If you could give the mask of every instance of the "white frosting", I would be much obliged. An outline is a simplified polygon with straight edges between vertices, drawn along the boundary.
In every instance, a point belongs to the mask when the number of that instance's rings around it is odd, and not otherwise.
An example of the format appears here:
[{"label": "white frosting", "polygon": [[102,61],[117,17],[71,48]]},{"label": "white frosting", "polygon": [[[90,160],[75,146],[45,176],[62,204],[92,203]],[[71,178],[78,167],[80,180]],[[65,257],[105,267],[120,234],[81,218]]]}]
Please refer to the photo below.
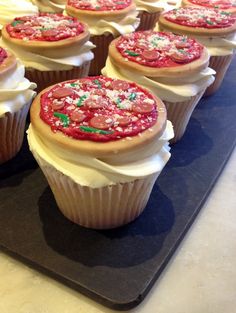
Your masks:
[{"label": "white frosting", "polygon": [[[64,48],[66,57],[60,58],[52,58],[46,55],[48,52],[46,48],[44,51],[44,55],[40,55],[35,53],[29,52],[11,43],[4,41],[2,37],[0,40],[0,46],[4,47],[13,52],[23,63],[27,68],[32,68],[43,71],[64,70],[69,70],[73,68],[73,66],[81,66],[84,62],[89,61],[93,59],[94,55],[90,50],[95,47],[91,42],[87,42],[78,50],[73,47],[71,48]],[[63,53],[63,49],[60,49],[60,52]]]},{"label": "white frosting", "polygon": [[211,68],[207,68],[198,73],[190,75],[187,77],[182,78],[178,77],[162,78],[157,78],[156,81],[152,78],[147,77],[143,75],[132,72],[126,69],[115,67],[108,56],[105,67],[101,71],[103,75],[115,78],[126,80],[133,81],[146,88],[163,100],[173,102],[177,102],[186,101],[200,92],[204,90],[213,83],[215,71]]},{"label": "white frosting", "polygon": [[223,56],[233,54],[236,47],[236,34],[232,35],[224,37],[204,38],[206,37],[195,36],[196,40],[198,41],[205,46],[208,50],[210,55],[213,56]]},{"label": "white frosting", "polygon": [[[168,141],[174,136],[172,124],[168,120],[166,129],[162,136],[154,143],[141,147],[139,151],[136,150],[127,156],[122,156],[106,158],[107,161],[94,158],[90,156],[81,154],[74,154],[62,149],[56,148],[49,143],[41,139],[36,133],[31,124],[27,132],[30,149],[37,159],[37,155],[56,169],[72,179],[77,183],[84,186],[88,186],[93,188],[97,188],[118,183],[123,183],[132,181],[146,176],[155,173],[159,174],[169,159],[170,155]],[[118,160],[119,160],[119,164],[114,164]],[[39,165],[44,166],[44,164]]]},{"label": "white frosting", "polygon": [[1,30],[2,26],[6,24],[11,22],[15,17],[26,15],[37,14],[38,12],[38,8],[34,5],[32,4],[30,0],[0,0],[0,28]]},{"label": "white frosting", "polygon": [[65,9],[66,1],[67,0],[30,0],[39,8],[40,12],[61,13],[59,12],[61,12]]},{"label": "white frosting", "polygon": [[92,17],[79,16],[79,20],[80,20],[88,25],[91,36],[106,34],[111,34],[115,37],[129,33],[134,32],[138,27],[141,19],[137,18],[137,17],[139,13],[135,8],[133,11],[129,12],[129,14],[123,18],[117,17],[115,20],[115,18],[111,21],[108,14],[108,18],[107,20],[98,18],[93,15]]},{"label": "white frosting", "polygon": [[[193,35],[191,37],[195,38],[195,39],[207,48],[210,55],[211,56],[222,56],[229,55],[233,53],[234,53],[234,49],[236,48],[236,32],[235,34],[223,37],[218,36],[216,37],[197,36]],[[153,30],[158,31],[160,31],[160,28],[157,22],[155,29]]]},{"label": "white frosting", "polygon": [[1,77],[0,84],[0,117],[4,115],[5,113],[10,112],[16,112],[22,108],[25,104],[31,101],[36,94],[33,90],[36,86],[36,84],[30,82],[24,77],[25,71],[23,64],[18,61],[17,66],[13,73],[11,72],[3,77]]},{"label": "white frosting", "polygon": [[158,1],[154,0],[155,1],[141,0],[135,0],[135,3],[137,7],[137,10],[141,11],[145,11],[151,13],[160,12],[170,10],[174,7],[173,6],[169,5],[166,0],[162,0]]}]

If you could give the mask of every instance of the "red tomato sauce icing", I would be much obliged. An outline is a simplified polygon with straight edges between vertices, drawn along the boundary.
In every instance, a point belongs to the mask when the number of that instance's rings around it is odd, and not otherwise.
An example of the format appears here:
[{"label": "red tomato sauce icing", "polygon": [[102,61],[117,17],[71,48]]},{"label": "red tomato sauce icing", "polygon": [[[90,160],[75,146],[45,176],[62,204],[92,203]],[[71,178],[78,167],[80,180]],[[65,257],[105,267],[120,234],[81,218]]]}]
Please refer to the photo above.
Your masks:
[{"label": "red tomato sauce icing", "polygon": [[117,42],[116,47],[120,54],[127,60],[132,61],[144,66],[161,68],[162,67],[171,67],[192,62],[200,57],[203,49],[202,45],[198,43],[193,39],[188,38],[184,36],[175,35],[171,33],[148,31],[139,31],[141,32],[136,32],[122,36]]},{"label": "red tomato sauce icing", "polygon": [[5,59],[6,57],[7,59],[7,53],[4,49],[0,47],[0,66],[1,64]]},{"label": "red tomato sauce icing", "polygon": [[151,127],[156,123],[158,113],[155,99],[148,91],[131,82],[108,78],[101,75],[96,77],[89,77],[77,80],[63,82],[55,86],[41,96],[41,104],[40,117],[46,123],[51,126],[52,131],[60,131],[64,134],[73,138],[81,140],[89,140],[103,142],[139,135],[144,131],[148,129],[152,131]]},{"label": "red tomato sauce icing", "polygon": [[236,1],[234,0],[199,0],[188,0],[190,3],[206,7],[218,9],[223,10],[231,9],[235,8],[236,10]]},{"label": "red tomato sauce icing", "polygon": [[76,18],[67,16],[60,14],[41,13],[38,15],[27,16],[19,17],[15,18],[11,23],[7,25],[7,31],[12,38],[21,39],[27,41],[27,40],[42,41],[57,41],[77,36],[81,34],[84,30],[83,24],[79,22]]},{"label": "red tomato sauce icing", "polygon": [[125,9],[127,7],[131,5],[131,0],[69,0],[68,3],[68,5],[80,10],[100,11],[113,11]]},{"label": "red tomato sauce icing", "polygon": [[174,9],[163,14],[166,20],[180,25],[192,27],[198,27],[210,29],[219,28],[226,28],[231,26],[235,24],[236,18],[234,15],[228,12],[208,8],[188,7],[182,8]]}]

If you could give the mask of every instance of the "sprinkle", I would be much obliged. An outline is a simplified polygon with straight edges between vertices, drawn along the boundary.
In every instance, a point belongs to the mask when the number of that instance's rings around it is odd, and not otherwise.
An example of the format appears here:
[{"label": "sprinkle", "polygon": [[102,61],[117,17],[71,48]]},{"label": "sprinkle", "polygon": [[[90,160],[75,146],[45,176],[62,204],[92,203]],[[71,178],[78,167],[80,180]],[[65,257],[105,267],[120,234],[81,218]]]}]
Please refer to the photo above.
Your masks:
[{"label": "sprinkle", "polygon": [[210,25],[213,25],[214,23],[212,21],[206,20],[206,23]]},{"label": "sprinkle", "polygon": [[97,85],[100,90],[102,88],[101,84],[98,79],[95,79],[93,82]]},{"label": "sprinkle", "polygon": [[139,53],[134,52],[129,50],[125,50],[125,54],[126,53],[131,56],[139,56]]},{"label": "sprinkle", "polygon": [[114,131],[109,131],[101,130],[96,128],[84,126],[80,126],[79,128],[83,131],[91,133],[104,134],[104,135],[108,134],[112,134],[113,132]]},{"label": "sprinkle", "polygon": [[22,24],[24,22],[20,20],[15,20],[17,21],[13,21],[11,24],[13,27],[19,24]]},{"label": "sprinkle", "polygon": [[68,127],[69,125],[69,117],[65,114],[57,112],[54,112],[53,114],[54,116],[59,118],[62,122],[63,123],[63,127]]},{"label": "sprinkle", "polygon": [[83,103],[82,103],[87,97],[88,96],[84,95],[83,96],[82,95],[76,105],[79,107],[83,106]]},{"label": "sprinkle", "polygon": [[137,95],[135,94],[137,93],[131,93],[129,97],[129,100],[133,101],[134,100],[135,100]]}]

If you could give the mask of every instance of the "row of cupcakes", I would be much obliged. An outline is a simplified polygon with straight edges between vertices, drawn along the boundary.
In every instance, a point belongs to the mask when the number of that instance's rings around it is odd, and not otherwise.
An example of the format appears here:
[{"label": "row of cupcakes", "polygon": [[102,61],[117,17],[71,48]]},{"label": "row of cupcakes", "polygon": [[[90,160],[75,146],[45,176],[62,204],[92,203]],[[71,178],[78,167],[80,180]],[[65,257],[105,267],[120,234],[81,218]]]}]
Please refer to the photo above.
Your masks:
[{"label": "row of cupcakes", "polygon": [[[32,125],[28,135],[31,149],[36,159],[43,170],[53,191],[59,207],[66,217],[87,227],[102,228],[115,227],[133,220],[144,208],[154,182],[170,156],[167,143],[172,137],[171,125],[166,122],[165,108],[157,95],[162,97],[170,114],[172,108],[183,108],[183,113],[175,109],[173,120],[175,128],[188,120],[192,110],[206,88],[213,80],[213,71],[208,68],[209,51],[194,39],[185,36],[162,32],[147,31],[134,33],[119,38],[110,45],[107,64],[103,71],[107,76],[120,75],[132,75],[125,80],[106,78],[102,76],[60,83],[43,92],[34,102],[31,114],[32,118]],[[21,42],[29,46],[30,39],[24,36],[39,35],[39,41],[47,44],[54,42],[52,30],[45,26],[52,24],[60,28],[63,21],[62,37],[57,40],[58,46],[49,53],[59,55],[61,42],[68,39],[67,34],[80,48],[87,39],[87,27],[76,20],[64,16],[43,14],[35,20],[31,18],[20,18],[20,23],[11,22],[8,35],[19,36],[18,31],[14,31],[15,26],[23,36]],[[173,95],[181,89],[191,93],[192,89],[198,90],[195,81],[202,81],[201,95],[192,96],[185,101],[178,101]],[[143,87],[147,79],[154,82],[152,91],[153,95],[128,80],[136,81],[142,71]],[[8,68],[11,54],[1,49],[2,70]],[[71,166],[78,157],[83,166]],[[27,81],[32,99],[34,86]],[[128,201],[124,207],[127,191],[132,205]],[[172,94],[173,99],[169,101],[163,98]],[[11,121],[13,128],[20,123]],[[4,41],[7,37],[4,33],[6,26],[3,30]],[[40,30],[32,33],[31,28]],[[104,207],[108,208],[104,216]],[[95,182],[94,177],[101,177]],[[41,51],[46,48],[42,44]],[[56,75],[52,75],[50,79],[54,79]],[[32,50],[37,48],[32,44]],[[59,76],[61,82],[64,76]],[[121,215],[121,208],[125,209]],[[109,205],[105,202],[110,199]],[[76,42],[75,37],[80,37]],[[8,74],[13,73],[8,69]],[[140,172],[137,166],[141,166]],[[74,175],[79,171],[80,175]],[[81,201],[81,205],[75,204]],[[174,121],[176,115],[179,117]],[[89,182],[85,182],[89,177]]]},{"label": "row of cupcakes", "polygon": [[[209,55],[206,49],[193,39],[178,35],[150,31],[127,34],[112,42],[106,65],[102,72],[105,75],[137,82],[152,91],[164,101],[168,110],[168,118],[173,122],[175,131],[175,141],[179,140],[182,136],[192,112],[208,86],[212,84],[214,71],[208,68]],[[91,50],[93,46],[88,40],[89,36],[88,27],[73,17],[57,14],[43,14],[15,18],[12,23],[5,25],[2,31],[3,40],[2,44],[17,54],[26,66],[26,78],[37,83],[40,90],[51,84],[65,80],[88,75],[89,64],[93,57]],[[235,43],[231,38],[235,33],[235,18],[232,14],[211,9],[189,8],[179,8],[162,14],[159,23],[159,27],[164,28],[172,26],[173,32],[197,34],[197,39],[216,45],[215,50],[222,50],[219,44],[224,42],[223,53],[229,53],[229,55],[211,58],[213,65],[217,71],[217,79],[213,91],[222,79],[225,71],[230,62]],[[103,53],[107,51],[100,50],[100,57]],[[200,22],[202,27],[198,27]],[[222,67],[222,58],[224,63]]]}]

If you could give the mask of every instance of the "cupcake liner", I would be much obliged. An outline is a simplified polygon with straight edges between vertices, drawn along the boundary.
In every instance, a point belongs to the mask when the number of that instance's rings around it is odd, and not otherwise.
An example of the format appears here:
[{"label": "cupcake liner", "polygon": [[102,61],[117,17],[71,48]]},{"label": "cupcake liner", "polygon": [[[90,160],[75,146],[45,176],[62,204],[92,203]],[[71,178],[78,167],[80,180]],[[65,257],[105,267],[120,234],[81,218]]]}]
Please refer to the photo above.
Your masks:
[{"label": "cupcake liner", "polygon": [[1,128],[0,135],[0,164],[4,163],[14,157],[19,151],[22,145],[24,135],[26,119],[30,105],[30,101],[22,107],[19,111],[13,113],[7,112],[4,116],[0,118],[0,130]]},{"label": "cupcake liner", "polygon": [[137,31],[143,31],[147,30],[154,29],[161,13],[161,11],[153,13],[151,13],[144,11],[140,11],[139,15],[138,16],[140,19],[140,23],[138,29],[137,27]]},{"label": "cupcake liner", "polygon": [[63,174],[48,163],[35,152],[33,151],[34,156],[47,179],[53,193],[58,206],[63,215],[73,222],[85,227],[97,229],[108,229],[118,227],[132,221],[142,213],[147,203],[155,181],[159,173],[157,174],[150,175],[142,179],[138,179],[127,183],[120,183],[99,188],[91,188],[86,186],[82,186],[76,183],[69,177]]},{"label": "cupcake liner", "polygon": [[175,143],[179,140],[180,140],[183,135],[185,131],[193,111],[196,106],[201,98],[205,90],[202,91],[195,96],[191,97],[191,99],[187,101],[181,102],[174,102],[176,103],[165,101],[164,99],[163,101],[167,109],[167,119],[171,121],[173,125],[175,135],[173,139],[169,142],[174,143]]},{"label": "cupcake liner", "polygon": [[210,59],[209,63],[209,67],[215,70],[216,71],[215,80],[212,85],[211,85],[207,88],[205,93],[204,96],[209,96],[215,93],[221,85],[222,82],[224,78],[224,76],[233,58],[233,54],[225,56],[211,56]]},{"label": "cupcake liner", "polygon": [[91,62],[90,70],[89,71],[89,75],[94,76],[99,75],[101,74],[101,70],[105,65],[108,54],[108,49],[109,45],[114,38],[115,37],[111,34],[107,34],[109,35],[102,35],[94,36],[90,37],[90,41],[97,47],[93,50],[94,56],[94,58]]},{"label": "cupcake liner", "polygon": [[25,76],[28,80],[36,83],[37,85],[37,91],[39,92],[47,87],[60,82],[63,81],[79,78],[85,77],[87,76],[89,71],[90,61],[88,61],[77,67],[73,67],[71,70],[53,71],[41,71],[36,69],[30,68],[26,69]]}]

